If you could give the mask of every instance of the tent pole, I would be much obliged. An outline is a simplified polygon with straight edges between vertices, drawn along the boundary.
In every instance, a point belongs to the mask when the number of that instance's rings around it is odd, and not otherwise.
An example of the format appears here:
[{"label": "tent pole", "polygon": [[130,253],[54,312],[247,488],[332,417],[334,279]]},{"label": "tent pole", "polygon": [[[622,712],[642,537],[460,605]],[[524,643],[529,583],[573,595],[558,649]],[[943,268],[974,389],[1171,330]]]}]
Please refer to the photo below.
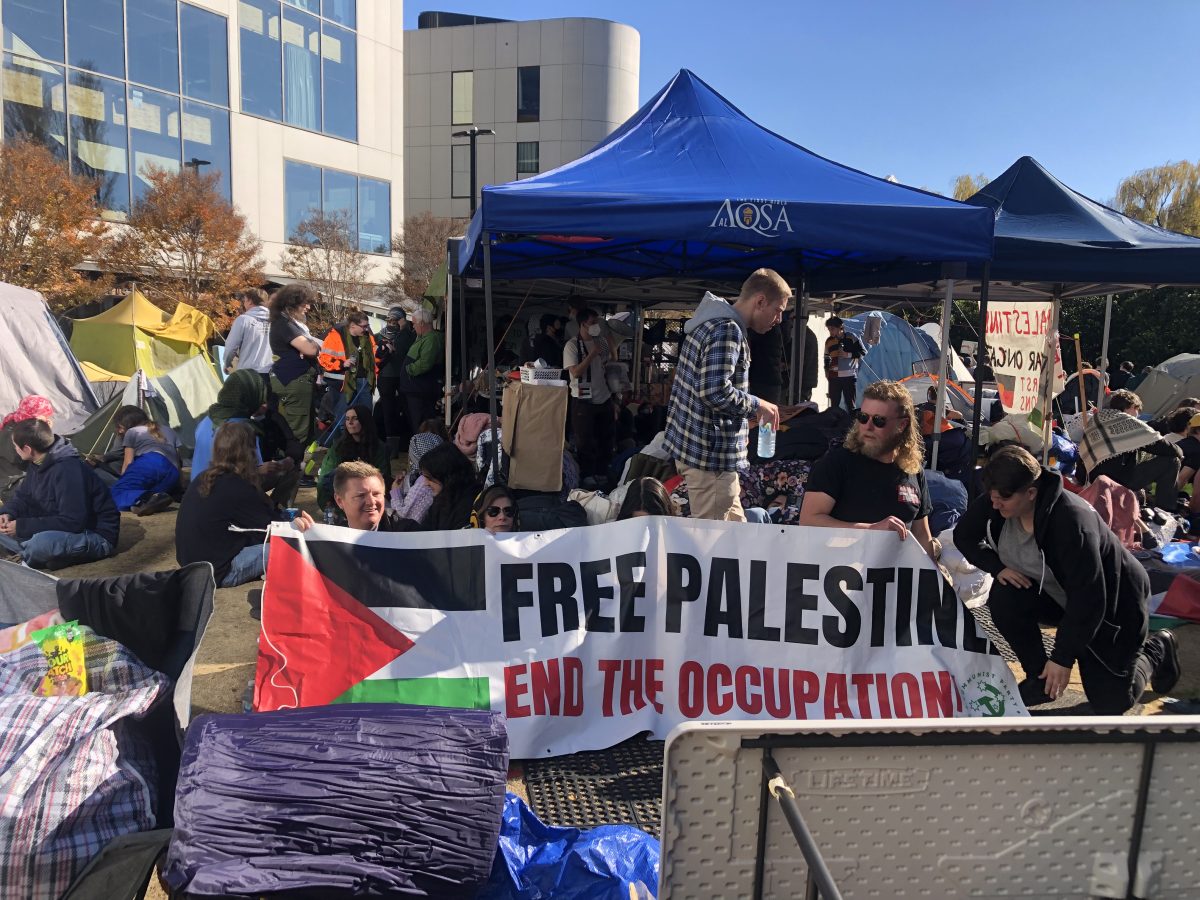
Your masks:
[{"label": "tent pole", "polygon": [[931,441],[932,445],[930,465],[930,470],[936,470],[943,422],[946,397],[946,384],[948,365],[948,355],[950,344],[950,311],[953,306],[955,279],[947,279],[941,319],[941,340],[936,403]]},{"label": "tent pole", "polygon": [[1109,380],[1108,368],[1109,364],[1108,352],[1109,346],[1111,321],[1113,302],[1113,294],[1109,293],[1106,298],[1106,304],[1104,324],[1103,329],[1102,346],[1099,369],[1105,381],[1106,387]]},{"label": "tent pole", "polygon": [[[983,360],[987,359],[987,309],[990,278],[990,260],[984,263],[981,282],[978,337],[979,345],[977,352],[977,372]],[[972,426],[972,451],[976,458],[978,457],[982,404],[982,392],[983,384],[982,380],[976,376],[974,396],[974,404]]]},{"label": "tent pole", "polygon": [[1052,446],[1053,429],[1052,425],[1056,360],[1059,346],[1058,335],[1060,308],[1060,291],[1056,289],[1052,303],[1052,311],[1050,335],[1053,339],[1053,347],[1048,340],[1047,347],[1051,350],[1040,374],[1044,381],[1040,386],[1039,405],[1043,409],[1042,436],[1043,444],[1042,465],[1047,467]]},{"label": "tent pole", "polygon": [[458,280],[459,312],[459,335],[460,355],[459,359],[460,371],[460,386],[465,386],[469,380],[468,345],[468,338],[466,326],[467,292],[465,281],[460,276]]},{"label": "tent pole", "polygon": [[801,270],[799,288],[795,313],[793,317],[793,333],[792,338],[791,369],[789,375],[788,397],[790,405],[795,405],[802,391],[803,368],[805,361],[805,343],[808,314],[808,294],[806,277]]},{"label": "tent pole", "polygon": [[632,364],[633,372],[633,386],[636,397],[641,388],[641,362],[643,346],[644,327],[643,320],[643,308],[640,300],[635,300],[633,317],[636,331],[634,335]]},{"label": "tent pole", "polygon": [[493,302],[490,233],[485,231],[482,235],[483,249],[485,306],[488,368],[486,374],[485,384],[487,384],[491,432],[492,438],[489,444],[489,457],[488,464],[497,484],[503,483],[498,466],[498,451],[496,433],[498,416],[495,389],[496,348],[494,340]]},{"label": "tent pole", "polygon": [[446,292],[444,300],[446,333],[444,344],[445,373],[443,398],[444,404],[444,422],[449,431],[452,421],[452,373],[454,328],[453,301],[453,279],[450,268],[451,260],[449,252],[447,252],[447,265]]}]

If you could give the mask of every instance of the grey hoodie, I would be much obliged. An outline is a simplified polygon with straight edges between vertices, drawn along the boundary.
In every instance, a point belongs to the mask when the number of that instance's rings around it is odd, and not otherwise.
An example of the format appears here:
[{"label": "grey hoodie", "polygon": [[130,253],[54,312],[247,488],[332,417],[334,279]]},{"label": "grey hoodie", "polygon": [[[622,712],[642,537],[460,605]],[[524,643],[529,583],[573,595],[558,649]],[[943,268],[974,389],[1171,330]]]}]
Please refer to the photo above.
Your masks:
[{"label": "grey hoodie", "polygon": [[690,334],[703,323],[715,319],[731,319],[735,321],[742,333],[744,339],[746,335],[746,326],[741,317],[730,303],[710,292],[706,292],[694,314],[684,325],[684,334]]},{"label": "grey hoodie", "polygon": [[234,321],[226,340],[225,361],[228,366],[236,355],[239,369],[250,369],[264,374],[270,371],[274,359],[269,342],[269,310],[265,305],[254,307],[241,315]]}]

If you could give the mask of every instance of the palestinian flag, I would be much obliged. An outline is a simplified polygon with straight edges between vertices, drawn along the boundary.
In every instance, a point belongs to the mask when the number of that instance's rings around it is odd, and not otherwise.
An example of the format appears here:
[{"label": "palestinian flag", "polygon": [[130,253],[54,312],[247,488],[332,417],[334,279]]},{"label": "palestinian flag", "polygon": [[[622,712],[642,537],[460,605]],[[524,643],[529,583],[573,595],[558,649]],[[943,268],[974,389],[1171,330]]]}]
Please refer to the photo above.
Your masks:
[{"label": "palestinian flag", "polygon": [[[411,636],[397,627],[397,620],[422,623],[426,637],[448,613],[479,613],[482,627],[487,616],[484,547],[476,545],[413,549],[373,546],[365,536],[325,540],[312,533],[306,541],[290,529],[273,531],[263,600],[253,708],[260,711],[350,702],[391,702],[450,707],[490,709],[490,686],[488,677],[428,677],[406,678],[371,677],[412,651],[421,635]],[[455,669],[455,662],[447,659],[445,669]],[[318,526],[314,532],[334,533]],[[338,528],[340,534],[356,535]]]},{"label": "palestinian flag", "polygon": [[1151,615],[1200,623],[1200,568],[1188,568],[1188,569],[1164,572],[1160,570],[1149,570],[1152,593],[1149,602],[1149,611]]}]

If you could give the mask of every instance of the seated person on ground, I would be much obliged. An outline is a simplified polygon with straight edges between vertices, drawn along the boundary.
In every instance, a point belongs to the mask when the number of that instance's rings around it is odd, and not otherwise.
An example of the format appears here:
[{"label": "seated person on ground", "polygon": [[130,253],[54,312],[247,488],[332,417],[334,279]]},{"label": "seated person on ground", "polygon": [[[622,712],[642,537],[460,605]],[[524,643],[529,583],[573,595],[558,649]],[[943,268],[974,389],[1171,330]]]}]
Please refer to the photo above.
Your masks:
[{"label": "seated person on ground", "polygon": [[[267,561],[266,530],[276,515],[271,502],[261,489],[257,462],[254,430],[248,422],[227,422],[218,429],[212,444],[211,461],[199,477],[192,480],[180,506],[175,531],[176,559],[181,566],[196,562],[208,562],[213,565],[215,582],[221,587],[231,587],[263,578]],[[313,520],[306,513],[300,513],[296,520],[298,527]],[[235,532],[230,526],[248,530]]]},{"label": "seated person on ground", "polygon": [[293,459],[286,455],[279,459],[262,459],[260,426],[254,420],[267,412],[267,398],[266,389],[260,376],[252,370],[240,369],[228,376],[206,416],[197,423],[195,434],[195,448],[192,456],[190,478],[194,482],[209,464],[215,432],[226,422],[246,422],[252,425],[256,436],[255,453],[260,483],[264,491],[270,491],[273,503],[279,509],[290,507],[294,500],[301,474]]},{"label": "seated person on ground", "polygon": [[119,536],[120,515],[108,489],[65,438],[55,435],[47,422],[32,418],[17,423],[13,428],[11,441],[19,457],[29,465],[23,480],[0,510],[0,547],[16,555],[29,567],[52,569],[106,558],[115,554]]},{"label": "seated person on ground", "polygon": [[[333,481],[334,500],[346,519],[346,527],[363,531],[404,532],[420,530],[417,523],[400,515],[396,510],[387,510],[385,486],[382,474],[367,462],[351,461],[338,466],[334,472]],[[294,523],[299,531],[306,531],[312,524],[312,519],[298,520]]]},{"label": "seated person on ground", "polygon": [[[1010,446],[994,453],[982,475],[986,493],[974,499],[954,529],[954,544],[969,562],[994,576],[987,604],[994,624],[1016,655],[1026,674],[1019,691],[1028,706],[1059,698],[1067,686],[1073,664],[1078,662],[1085,693],[1097,715],[1120,715],[1137,703],[1148,682],[1155,692],[1165,693],[1175,685],[1180,673],[1176,639],[1170,631],[1160,631],[1147,638],[1150,583],[1144,568],[1086,502],[1063,488],[1061,475],[1044,469],[1026,449]],[[1057,626],[1053,649],[1047,657],[1039,624]]]},{"label": "seated person on ground", "polygon": [[494,485],[485,490],[475,502],[471,521],[473,527],[485,529],[491,534],[508,533],[519,530],[519,522],[517,502],[512,492],[506,486]]},{"label": "seated person on ground", "polygon": [[420,470],[435,495],[422,529],[428,531],[461,529],[469,526],[472,507],[480,487],[474,466],[453,443],[445,443],[434,448],[423,456],[420,463]]},{"label": "seated person on ground", "polygon": [[911,533],[932,559],[940,556],[940,544],[930,533],[928,518],[932,508],[923,470],[923,443],[909,390],[896,382],[878,381],[866,388],[862,404],[843,446],[834,448],[813,465],[802,503],[800,525],[893,531],[903,540]]},{"label": "seated person on ground", "polygon": [[1127,390],[1118,390],[1111,395],[1108,408],[1096,411],[1090,416],[1079,448],[1080,458],[1088,473],[1089,482],[1102,474],[1135,492],[1155,485],[1151,505],[1173,511],[1177,501],[1176,486],[1182,454],[1179,448],[1137,418],[1142,408],[1140,397]]},{"label": "seated person on ground", "polygon": [[1188,484],[1192,484],[1192,492],[1188,502],[1189,513],[1192,518],[1192,533],[1200,532],[1200,411],[1193,410],[1193,415],[1189,421],[1187,434],[1177,445],[1183,455],[1181,470],[1177,484],[1178,490],[1183,490]]},{"label": "seated person on ground", "polygon": [[623,501],[617,516],[617,521],[646,516],[677,516],[681,514],[660,480],[652,477],[641,477],[630,482]]},{"label": "seated person on ground", "polygon": [[393,490],[393,507],[403,516],[419,523],[423,523],[433,502],[434,496],[429,484],[420,471],[419,464],[424,455],[435,447],[447,442],[444,425],[440,419],[430,419],[422,424],[419,432],[410,439],[408,451],[408,469],[406,474],[396,479],[396,486]]},{"label": "seated person on ground", "polygon": [[114,429],[121,442],[121,455],[120,476],[110,489],[119,511],[131,510],[140,516],[150,515],[168,508],[172,502],[172,493],[179,487],[180,471],[179,441],[169,427],[151,421],[141,408],[130,405],[119,408],[114,416]]},{"label": "seated person on ground", "polygon": [[386,443],[378,438],[375,422],[369,404],[360,404],[347,408],[343,420],[343,432],[326,454],[321,464],[317,479],[317,503],[323,508],[333,502],[333,472],[341,463],[351,461],[363,461],[375,466],[382,474],[386,484],[391,484],[391,464]]}]

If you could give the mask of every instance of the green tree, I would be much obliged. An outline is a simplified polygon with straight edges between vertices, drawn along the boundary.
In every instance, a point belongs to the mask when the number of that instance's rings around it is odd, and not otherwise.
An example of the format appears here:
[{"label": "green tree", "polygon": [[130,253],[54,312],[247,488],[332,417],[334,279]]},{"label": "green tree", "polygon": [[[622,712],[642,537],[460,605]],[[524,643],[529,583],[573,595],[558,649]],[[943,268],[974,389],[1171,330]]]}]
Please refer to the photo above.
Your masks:
[{"label": "green tree", "polygon": [[985,174],[979,173],[975,175],[967,174],[959,175],[954,181],[952,187],[952,197],[956,200],[962,201],[973,195],[986,185],[989,180]]},{"label": "green tree", "polygon": [[1181,160],[1142,170],[1122,180],[1112,204],[1120,211],[1133,218],[1181,233],[1200,235],[1200,164]]}]

